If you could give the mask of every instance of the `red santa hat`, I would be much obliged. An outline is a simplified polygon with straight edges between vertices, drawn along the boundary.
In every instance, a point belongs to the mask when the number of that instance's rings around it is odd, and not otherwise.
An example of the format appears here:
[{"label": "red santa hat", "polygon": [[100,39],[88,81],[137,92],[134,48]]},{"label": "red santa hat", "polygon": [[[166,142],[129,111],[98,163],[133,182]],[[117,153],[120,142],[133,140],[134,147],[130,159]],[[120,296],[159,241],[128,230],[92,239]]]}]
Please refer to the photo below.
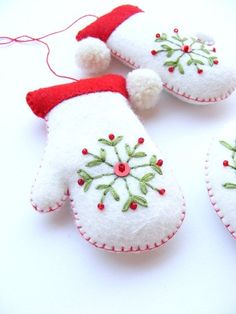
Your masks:
[{"label": "red santa hat", "polygon": [[138,69],[129,73],[127,79],[119,75],[111,74],[105,75],[100,77],[83,79],[74,82],[50,87],[42,88],[38,90],[30,92],[26,95],[26,100],[31,109],[37,117],[45,118],[48,112],[63,101],[78,96],[92,93],[103,92],[110,92],[119,93],[129,100],[133,106],[141,108],[150,108],[156,104],[159,94],[162,88],[162,84],[158,75],[154,71],[146,69]]},{"label": "red santa hat", "polygon": [[109,65],[110,61],[110,51],[106,45],[106,42],[114,30],[121,24],[130,17],[138,13],[143,12],[140,8],[130,5],[123,5],[116,8],[110,12],[98,18],[97,20],[78,32],[76,38],[79,43],[76,56],[76,61],[78,65],[90,73],[96,73],[104,71]]}]

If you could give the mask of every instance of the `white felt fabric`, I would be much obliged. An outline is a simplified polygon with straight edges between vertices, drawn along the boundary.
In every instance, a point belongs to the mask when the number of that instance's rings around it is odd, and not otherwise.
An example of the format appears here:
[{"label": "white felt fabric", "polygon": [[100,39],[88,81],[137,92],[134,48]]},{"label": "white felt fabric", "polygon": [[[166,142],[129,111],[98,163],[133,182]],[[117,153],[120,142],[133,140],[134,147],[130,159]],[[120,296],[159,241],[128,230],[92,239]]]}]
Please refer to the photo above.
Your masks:
[{"label": "white felt fabric", "polygon": [[[166,160],[150,139],[142,125],[130,108],[127,100],[119,93],[102,92],[93,94],[83,95],[64,101],[49,112],[47,116],[49,131],[46,152],[37,178],[32,191],[32,201],[40,211],[48,211],[49,207],[53,208],[64,196],[68,189],[71,197],[76,224],[85,238],[97,246],[115,250],[140,249],[152,248],[165,242],[175,233],[181,224],[184,216],[184,200],[180,189],[174,178],[172,173],[167,164]],[[155,154],[164,160],[163,169],[163,177],[157,174],[152,182],[159,188],[164,188],[167,192],[162,196],[152,190],[146,195],[149,205],[146,209],[140,206],[135,211],[121,212],[122,207],[127,197],[127,192],[122,180],[117,180],[115,187],[121,198],[119,202],[114,201],[109,194],[105,202],[105,208],[102,212],[96,208],[101,196],[101,191],[95,190],[96,184],[109,182],[106,177],[95,181],[86,193],[77,183],[78,177],[77,170],[81,168],[94,175],[110,170],[103,164],[93,168],[86,168],[85,165],[92,157],[80,153],[85,146],[90,152],[98,153],[101,147],[106,149],[109,162],[114,163],[118,160],[112,149],[97,142],[98,138],[107,138],[110,133],[124,136],[124,140],[117,146],[123,158],[127,158],[123,144],[128,143],[132,146],[136,145],[138,137],[142,137],[146,140],[139,150],[147,152],[148,157],[130,161],[130,165],[141,163],[149,160],[151,155]],[[133,193],[141,195],[137,182],[128,176],[128,182]],[[149,171],[145,168],[140,168],[135,171],[136,175],[141,176]]]},{"label": "white felt fabric", "polygon": [[[205,71],[201,74],[197,73],[194,65],[184,67],[185,74],[181,75],[177,69],[173,73],[169,73],[166,66],[162,66],[164,62],[171,59],[175,60],[181,52],[176,52],[171,58],[167,58],[165,53],[160,53],[154,57],[150,52],[158,46],[155,42],[155,37],[156,33],[167,32],[161,26],[146,13],[141,12],[133,15],[121,24],[115,29],[107,40],[107,44],[113,53],[113,55],[119,59],[126,59],[125,63],[134,68],[140,67],[145,68],[149,68],[155,71],[160,75],[166,89],[182,100],[190,103],[205,104],[216,101],[219,101],[225,98],[234,90],[236,83],[235,69],[225,66],[226,60],[219,59],[219,64],[211,67],[207,65],[202,67]],[[184,65],[188,59],[186,53],[182,59]],[[208,62],[198,55],[196,58],[204,62]],[[168,35],[174,35],[172,28]],[[181,36],[185,36],[184,32],[180,32]]]},{"label": "white felt fabric", "polygon": [[212,203],[215,209],[225,225],[233,236],[236,238],[236,189],[227,189],[221,185],[227,182],[236,183],[236,173],[232,168],[223,166],[223,161],[227,159],[231,165],[232,163],[232,152],[223,146],[218,142],[222,140],[225,141],[235,147],[236,135],[236,123],[227,126],[214,138],[210,146],[209,153],[207,158],[206,167],[206,178],[209,195]]}]

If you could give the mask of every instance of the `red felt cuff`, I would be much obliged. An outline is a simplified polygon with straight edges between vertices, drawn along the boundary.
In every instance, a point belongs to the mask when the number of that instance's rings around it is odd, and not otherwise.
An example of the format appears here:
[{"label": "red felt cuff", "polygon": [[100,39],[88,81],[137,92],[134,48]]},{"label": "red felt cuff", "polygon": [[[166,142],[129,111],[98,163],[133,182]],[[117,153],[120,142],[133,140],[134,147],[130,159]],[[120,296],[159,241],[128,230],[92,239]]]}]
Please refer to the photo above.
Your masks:
[{"label": "red felt cuff", "polygon": [[94,22],[89,25],[82,30],[78,32],[76,38],[78,41],[88,37],[94,37],[106,42],[108,38],[115,29],[127,19],[131,16],[137,13],[142,12],[144,12],[142,10],[135,6],[129,5],[123,5],[116,8],[109,13],[100,17]]},{"label": "red felt cuff", "polygon": [[82,79],[76,82],[59,85],[40,89],[35,91],[29,92],[26,97],[26,100],[32,111],[39,117],[44,118],[50,110],[63,101],[80,95],[99,92],[104,92],[108,91],[113,92],[118,92],[128,99],[128,93],[126,89],[126,80],[121,75],[110,74],[95,78]]}]

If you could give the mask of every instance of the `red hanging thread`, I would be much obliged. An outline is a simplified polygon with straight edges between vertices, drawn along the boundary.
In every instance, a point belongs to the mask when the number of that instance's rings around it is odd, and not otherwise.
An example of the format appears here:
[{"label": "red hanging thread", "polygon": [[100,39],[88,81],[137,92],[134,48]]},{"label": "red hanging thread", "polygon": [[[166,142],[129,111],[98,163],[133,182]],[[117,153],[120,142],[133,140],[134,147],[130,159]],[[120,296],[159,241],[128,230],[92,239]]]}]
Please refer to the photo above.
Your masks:
[{"label": "red hanging thread", "polygon": [[95,15],[91,14],[86,14],[76,19],[75,21],[65,28],[61,30],[49,33],[40,37],[35,38],[28,35],[24,35],[18,36],[14,38],[7,36],[0,36],[0,45],[8,45],[12,43],[22,43],[33,42],[37,42],[44,45],[47,48],[46,63],[50,71],[56,76],[62,78],[69,79],[75,81],[77,81],[77,79],[67,76],[58,74],[52,67],[50,64],[49,60],[49,56],[51,52],[50,48],[47,42],[43,41],[42,39],[58,34],[64,32],[70,28],[74,25],[79,21],[87,17],[93,17],[97,19],[99,18]]}]

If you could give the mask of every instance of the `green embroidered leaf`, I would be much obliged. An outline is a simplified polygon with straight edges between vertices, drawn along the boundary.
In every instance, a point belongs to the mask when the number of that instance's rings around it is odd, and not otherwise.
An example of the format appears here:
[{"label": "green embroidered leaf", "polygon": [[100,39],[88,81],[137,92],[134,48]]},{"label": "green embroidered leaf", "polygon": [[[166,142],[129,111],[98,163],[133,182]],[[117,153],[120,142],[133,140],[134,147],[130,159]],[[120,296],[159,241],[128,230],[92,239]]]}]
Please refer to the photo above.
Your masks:
[{"label": "green embroidered leaf", "polygon": [[228,149],[235,152],[236,150],[236,148],[232,146],[228,143],[224,141],[220,141],[220,145],[221,144]]},{"label": "green embroidered leaf", "polygon": [[138,158],[147,156],[145,152],[138,152],[136,153],[135,153],[131,156],[134,158]]},{"label": "green embroidered leaf", "polygon": [[109,188],[109,185],[103,184],[101,184],[97,186],[96,187],[97,190],[101,190],[104,189]]},{"label": "green embroidered leaf", "polygon": [[106,159],[106,152],[102,147],[100,150],[100,157],[102,161],[105,161]]},{"label": "green embroidered leaf", "polygon": [[130,196],[127,201],[125,203],[122,210],[124,212],[128,211],[130,205],[132,201],[132,199]]},{"label": "green embroidered leaf", "polygon": [[193,62],[195,65],[199,64],[204,65],[204,62],[200,60],[196,59],[193,59]]},{"label": "green embroidered leaf", "polygon": [[127,155],[130,156],[132,155],[132,151],[129,145],[127,144],[125,144],[125,147]]},{"label": "green embroidered leaf", "polygon": [[123,138],[123,136],[119,136],[112,141],[112,146],[116,146]]},{"label": "green embroidered leaf", "polygon": [[187,62],[187,65],[191,65],[193,62],[192,58],[191,60],[190,58]]},{"label": "green embroidered leaf", "polygon": [[140,205],[144,207],[148,207],[148,203],[146,199],[144,197],[136,195],[133,195],[132,199]]},{"label": "green embroidered leaf", "polygon": [[207,54],[211,54],[210,53],[207,49],[203,48],[201,48],[202,51]]},{"label": "green embroidered leaf", "polygon": [[141,192],[146,195],[148,191],[146,184],[142,182],[139,183],[141,184],[139,184]]},{"label": "green embroidered leaf", "polygon": [[92,181],[94,180],[90,179],[86,181],[84,185],[84,192],[87,192],[89,188],[92,183]]},{"label": "green embroidered leaf", "polygon": [[76,172],[79,174],[80,178],[81,177],[85,180],[87,180],[91,178],[91,176],[85,171],[81,169]]},{"label": "green embroidered leaf", "polygon": [[236,184],[232,183],[226,183],[222,186],[228,189],[236,189]]},{"label": "green embroidered leaf", "polygon": [[101,143],[109,146],[113,146],[113,143],[110,141],[106,139],[100,138],[102,139],[97,140]]},{"label": "green embroidered leaf", "polygon": [[210,57],[209,56],[208,61],[209,65],[212,66],[214,65],[213,59]]},{"label": "green embroidered leaf", "polygon": [[110,189],[110,191],[113,197],[117,202],[118,200],[119,202],[120,198],[118,194],[112,186]]},{"label": "green embroidered leaf", "polygon": [[167,61],[163,64],[166,66],[176,66],[176,62],[174,61]]},{"label": "green embroidered leaf", "polygon": [[184,74],[184,70],[183,66],[179,63],[178,65],[178,69],[180,74]]},{"label": "green embroidered leaf", "polygon": [[163,39],[161,36],[160,38],[156,38],[155,41],[156,42],[161,42],[166,39]]},{"label": "green embroidered leaf", "polygon": [[86,166],[87,167],[94,167],[100,165],[102,162],[103,164],[103,161],[99,159],[94,159],[96,160],[93,160],[87,163]]},{"label": "green embroidered leaf", "polygon": [[180,38],[176,36],[171,36],[172,38],[176,40],[181,42]]},{"label": "green embroidered leaf", "polygon": [[156,165],[152,165],[152,169],[158,173],[158,174],[162,175],[163,174],[161,168]]},{"label": "green embroidered leaf", "polygon": [[156,175],[152,173],[148,173],[144,175],[141,179],[141,181],[148,182],[154,178],[155,176]]},{"label": "green embroidered leaf", "polygon": [[171,57],[174,53],[176,51],[172,50],[169,50],[166,55],[167,57]]},{"label": "green embroidered leaf", "polygon": [[155,165],[157,160],[157,159],[156,155],[152,155],[152,157],[150,159],[150,163],[151,165]]},{"label": "green embroidered leaf", "polygon": [[188,40],[188,38],[184,37],[182,38],[182,42],[184,42]]},{"label": "green embroidered leaf", "polygon": [[161,45],[161,47],[167,50],[172,50],[172,47],[169,46],[165,44]]},{"label": "green embroidered leaf", "polygon": [[166,33],[162,33],[161,38],[162,40],[166,40],[167,38],[167,34]]}]

